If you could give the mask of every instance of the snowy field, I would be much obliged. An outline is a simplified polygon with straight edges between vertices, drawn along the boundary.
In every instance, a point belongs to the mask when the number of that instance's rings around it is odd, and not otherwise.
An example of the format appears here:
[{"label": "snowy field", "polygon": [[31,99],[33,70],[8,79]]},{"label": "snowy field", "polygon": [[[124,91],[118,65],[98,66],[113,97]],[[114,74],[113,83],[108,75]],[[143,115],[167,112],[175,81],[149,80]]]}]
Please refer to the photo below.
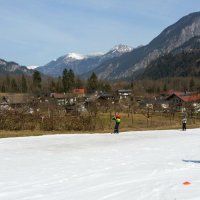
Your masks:
[{"label": "snowy field", "polygon": [[[0,200],[200,200],[200,129],[192,129],[185,132],[179,130],[157,131],[134,132],[120,133],[119,135],[109,134],[57,135],[47,136],[16,138],[0,139]],[[189,181],[192,184],[186,185],[182,184]]]}]

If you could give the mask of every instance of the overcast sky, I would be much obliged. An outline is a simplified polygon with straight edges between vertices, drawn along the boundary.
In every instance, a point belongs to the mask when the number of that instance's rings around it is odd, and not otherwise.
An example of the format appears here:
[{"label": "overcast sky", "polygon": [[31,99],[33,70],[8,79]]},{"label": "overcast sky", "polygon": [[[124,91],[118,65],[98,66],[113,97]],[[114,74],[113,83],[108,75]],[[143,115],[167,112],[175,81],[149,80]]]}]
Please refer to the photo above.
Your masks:
[{"label": "overcast sky", "polygon": [[200,0],[106,0],[0,0],[0,58],[10,61],[15,61],[22,65],[43,65],[47,63],[51,60],[71,52],[75,52],[83,54],[98,52],[106,52],[114,46],[121,43],[134,47],[147,44],[163,30],[168,26],[174,23],[182,17],[190,13],[195,12],[200,10]]}]

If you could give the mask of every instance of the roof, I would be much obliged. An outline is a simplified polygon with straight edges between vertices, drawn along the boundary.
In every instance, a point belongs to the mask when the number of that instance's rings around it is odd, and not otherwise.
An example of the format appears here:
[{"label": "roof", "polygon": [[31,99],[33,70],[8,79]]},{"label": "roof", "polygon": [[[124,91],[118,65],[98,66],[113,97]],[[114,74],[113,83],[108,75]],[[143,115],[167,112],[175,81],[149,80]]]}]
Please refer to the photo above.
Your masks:
[{"label": "roof", "polygon": [[128,89],[122,89],[117,91],[119,92],[117,93],[132,93],[132,90]]},{"label": "roof", "polygon": [[173,97],[171,96],[176,96],[182,100],[182,101],[187,102],[194,102],[200,100],[200,93],[188,92],[183,92],[185,93],[181,92],[175,92],[166,98],[167,100],[171,98]]},{"label": "roof", "polygon": [[85,101],[85,102],[89,103],[90,102],[95,102],[98,98],[98,96],[96,95],[91,95],[87,97]]},{"label": "roof", "polygon": [[180,95],[180,97],[183,101],[188,102],[194,102],[200,100],[200,94],[191,94],[193,95],[189,95],[183,96],[185,95]]},{"label": "roof", "polygon": [[51,95],[49,95],[53,98],[58,99],[64,99],[71,98],[75,97],[75,94],[69,93],[51,93]]},{"label": "roof", "polygon": [[6,98],[7,103],[10,104],[24,104],[29,103],[33,100],[33,96],[31,94],[25,93],[0,93],[0,101],[3,102],[4,100],[4,103]]},{"label": "roof", "polygon": [[75,94],[84,95],[85,93],[85,89],[84,89],[78,88],[80,89],[74,89],[73,92]]},{"label": "roof", "polygon": [[111,97],[111,98],[115,96],[113,94],[103,93],[104,94],[100,94],[99,97],[102,97],[105,98],[103,97],[107,98]]},{"label": "roof", "polygon": [[186,94],[194,94],[194,92],[186,92],[171,90],[167,90],[169,91],[163,91],[159,94],[169,96],[173,94],[179,95]]}]

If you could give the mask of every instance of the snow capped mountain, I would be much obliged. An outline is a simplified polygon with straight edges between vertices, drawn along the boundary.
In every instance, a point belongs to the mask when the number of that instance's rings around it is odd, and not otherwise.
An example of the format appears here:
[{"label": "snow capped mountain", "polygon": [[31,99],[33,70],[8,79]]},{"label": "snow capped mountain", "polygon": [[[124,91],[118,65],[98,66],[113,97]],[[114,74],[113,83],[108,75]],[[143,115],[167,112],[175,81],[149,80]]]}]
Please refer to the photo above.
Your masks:
[{"label": "snow capped mountain", "polygon": [[122,53],[124,53],[129,52],[133,50],[133,48],[129,46],[121,44],[115,46],[110,50],[113,52],[117,52],[115,51]]},{"label": "snow capped mountain", "polygon": [[37,68],[37,70],[47,75],[54,76],[60,76],[65,68],[68,69],[72,69],[76,74],[80,75],[92,70],[104,62],[115,57],[118,57],[127,52],[131,52],[132,48],[126,45],[124,45],[120,44],[115,46],[109,51],[106,53],[92,53],[87,55],[83,55],[78,53],[69,53],[54,60],[43,66]]},{"label": "snow capped mountain", "polygon": [[102,53],[92,53],[87,55],[83,55],[78,53],[68,53],[70,54],[66,54],[65,56],[60,57],[54,61],[57,61],[61,59],[63,59],[63,60],[67,65],[68,63],[69,62],[75,61],[79,60],[82,60],[98,56],[102,55]]},{"label": "snow capped mountain", "polygon": [[28,69],[35,69],[39,66],[27,66]]},{"label": "snow capped mountain", "polygon": [[67,58],[71,58],[77,60],[81,60],[85,58],[85,56],[77,53],[69,53],[67,56]]},{"label": "snow capped mountain", "polygon": [[7,62],[4,60],[0,59],[0,66],[6,66]]},{"label": "snow capped mountain", "polygon": [[119,45],[114,46],[112,49],[105,54],[103,55],[103,59],[111,59],[115,57],[119,57],[123,54],[124,54],[133,50],[133,48],[126,45],[119,44]]}]

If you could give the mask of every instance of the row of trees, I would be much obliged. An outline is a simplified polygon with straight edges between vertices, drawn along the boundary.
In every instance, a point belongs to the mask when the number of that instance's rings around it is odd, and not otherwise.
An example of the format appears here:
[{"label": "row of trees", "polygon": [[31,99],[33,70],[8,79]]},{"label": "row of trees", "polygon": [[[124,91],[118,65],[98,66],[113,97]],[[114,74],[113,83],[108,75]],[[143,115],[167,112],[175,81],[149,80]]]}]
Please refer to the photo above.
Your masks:
[{"label": "row of trees", "polygon": [[1,92],[19,92],[26,93],[28,91],[28,87],[29,83],[28,84],[27,79],[24,74],[21,77],[17,76],[11,76],[7,75],[6,77],[1,77],[0,82],[1,80],[0,87]]},{"label": "row of trees", "polygon": [[15,92],[28,93],[26,92],[35,93],[39,93],[44,92],[42,93],[55,92],[69,92],[73,90],[71,89],[78,88],[85,88],[88,93],[92,93],[98,90],[98,91],[109,92],[114,91],[118,89],[132,89],[136,95],[154,95],[158,94],[162,91],[166,91],[172,89],[182,91],[200,91],[200,79],[197,77],[181,77],[167,78],[156,80],[149,80],[119,81],[115,83],[113,81],[112,88],[110,83],[102,80],[99,80],[95,73],[92,73],[90,77],[86,80],[81,79],[74,74],[73,70],[69,70],[65,69],[61,77],[55,78],[42,76],[37,70],[31,76],[25,75],[16,75],[10,76],[8,75],[0,78],[0,92]]},{"label": "row of trees", "polygon": [[94,72],[87,80],[83,80],[74,74],[73,70],[69,69],[71,70],[64,69],[62,77],[58,77],[58,79],[52,79],[50,85],[50,91],[53,92],[70,92],[72,89],[77,88],[84,88],[86,89],[88,93],[92,93],[98,90],[101,90],[105,92],[110,92],[111,90],[111,86],[108,82],[99,80]]},{"label": "row of trees", "polygon": [[102,90],[106,92],[111,91],[111,87],[110,84],[104,81],[99,80],[94,72],[87,80],[83,80],[74,74],[73,70],[69,69],[70,70],[64,69],[62,76],[58,77],[59,78],[48,77],[42,76],[38,71],[34,71],[34,73],[30,76],[22,74],[23,75],[12,75],[2,76],[0,79],[0,91],[3,92],[11,92],[16,93],[14,92],[28,93],[26,92],[34,93],[38,93],[59,92],[69,92],[73,90],[75,88],[84,88],[86,89],[88,93],[92,93],[97,90]]},{"label": "row of trees", "polygon": [[35,71],[32,76],[32,77],[24,75],[23,73],[20,77],[20,75],[14,75],[10,76],[8,75],[5,77],[1,77],[0,80],[0,88],[1,92],[17,92],[26,93],[32,91],[32,92],[39,91],[42,87],[42,79],[40,73],[37,71]]},{"label": "row of trees", "polygon": [[166,91],[171,89],[179,91],[199,91],[200,87],[200,79],[196,77],[175,77],[171,78],[166,78],[155,80],[145,80],[137,81],[133,82],[131,87],[133,87],[135,92],[138,93],[143,92],[141,93],[154,94],[158,94],[163,91]]}]

